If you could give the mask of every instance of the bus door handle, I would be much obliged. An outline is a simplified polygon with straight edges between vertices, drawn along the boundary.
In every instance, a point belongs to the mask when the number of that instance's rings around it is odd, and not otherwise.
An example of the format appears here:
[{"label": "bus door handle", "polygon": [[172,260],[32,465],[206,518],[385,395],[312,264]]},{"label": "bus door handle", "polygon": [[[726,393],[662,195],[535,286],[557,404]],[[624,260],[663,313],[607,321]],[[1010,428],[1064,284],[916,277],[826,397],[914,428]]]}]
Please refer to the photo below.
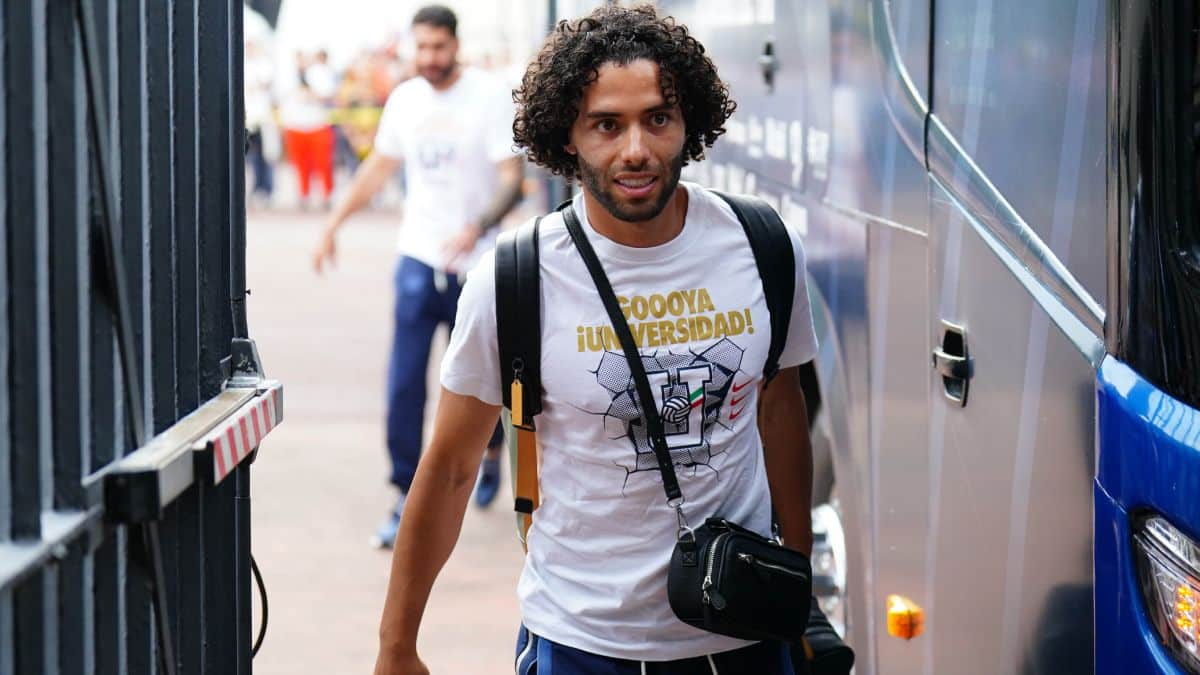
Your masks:
[{"label": "bus door handle", "polygon": [[946,398],[961,407],[966,405],[969,382],[974,373],[974,360],[968,355],[966,333],[964,328],[946,321],[942,321],[943,334],[940,346],[934,348],[932,352],[932,364],[942,379]]},{"label": "bus door handle", "polygon": [[768,38],[764,45],[762,54],[758,57],[758,61],[764,84],[769,92],[774,92],[775,74],[779,67],[779,61],[775,54],[774,43],[774,38]]}]

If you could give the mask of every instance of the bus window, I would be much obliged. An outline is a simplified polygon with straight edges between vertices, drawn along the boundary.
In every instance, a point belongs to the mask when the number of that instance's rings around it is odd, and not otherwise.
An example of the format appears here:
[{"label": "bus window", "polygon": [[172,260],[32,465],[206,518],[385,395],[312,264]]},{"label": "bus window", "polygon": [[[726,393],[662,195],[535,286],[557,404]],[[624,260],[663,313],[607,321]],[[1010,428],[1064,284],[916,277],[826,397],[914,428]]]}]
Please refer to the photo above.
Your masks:
[{"label": "bus window", "polygon": [[1106,183],[1106,83],[1107,4],[1101,0],[1058,1],[1022,0],[1012,3],[994,3],[987,0],[960,0],[953,2],[935,2],[932,110],[991,182],[1097,302],[1104,305],[1106,292],[1104,231]]},{"label": "bus window", "polygon": [[1197,39],[1197,33],[1200,29],[1200,18],[1194,14],[1194,23],[1183,36],[1194,43],[1191,49],[1185,52],[1191,55],[1191,67],[1184,70],[1191,72],[1190,102],[1187,122],[1190,126],[1191,139],[1189,161],[1191,193],[1190,210],[1180,222],[1180,239],[1178,249],[1181,259],[1190,269],[1194,280],[1200,281],[1200,167],[1200,106],[1200,39]]},{"label": "bus window", "polygon": [[1194,0],[1167,0],[1151,3],[1123,5],[1118,19],[1122,39],[1117,43],[1114,63],[1117,87],[1113,134],[1116,174],[1113,178],[1112,212],[1116,228],[1110,242],[1111,292],[1117,296],[1110,304],[1107,326],[1109,350],[1165,392],[1190,405],[1200,406],[1200,172],[1200,50],[1197,37],[1200,17]]}]

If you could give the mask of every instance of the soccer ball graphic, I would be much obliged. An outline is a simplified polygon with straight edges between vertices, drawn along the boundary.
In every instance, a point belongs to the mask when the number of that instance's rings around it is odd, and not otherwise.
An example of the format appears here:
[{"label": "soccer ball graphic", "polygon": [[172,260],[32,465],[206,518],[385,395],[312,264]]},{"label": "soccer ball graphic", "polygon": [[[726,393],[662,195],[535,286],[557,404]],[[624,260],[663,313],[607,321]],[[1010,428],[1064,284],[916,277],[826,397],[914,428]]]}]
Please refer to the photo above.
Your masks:
[{"label": "soccer ball graphic", "polygon": [[667,399],[663,404],[662,417],[664,420],[673,424],[683,424],[687,419],[690,411],[691,405],[687,398],[680,396],[674,396]]}]

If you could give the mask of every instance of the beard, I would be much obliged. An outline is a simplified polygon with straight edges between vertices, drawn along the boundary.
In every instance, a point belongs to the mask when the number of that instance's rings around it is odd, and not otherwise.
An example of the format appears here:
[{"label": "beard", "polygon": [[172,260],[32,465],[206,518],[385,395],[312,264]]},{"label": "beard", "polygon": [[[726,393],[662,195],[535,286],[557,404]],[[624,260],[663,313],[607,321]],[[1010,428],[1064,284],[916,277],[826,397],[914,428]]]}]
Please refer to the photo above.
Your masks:
[{"label": "beard", "polygon": [[610,215],[621,221],[634,223],[647,221],[659,216],[673,196],[679,182],[684,161],[684,154],[682,148],[677,155],[669,160],[666,172],[655,171],[661,184],[656,200],[638,204],[623,201],[618,198],[611,187],[613,181],[603,169],[590,165],[580,157],[578,163],[580,178],[588,190]]},{"label": "beard", "polygon": [[432,85],[436,86],[444,82],[453,74],[456,64],[452,62],[450,65],[442,67],[434,66],[429,66],[418,68],[418,74],[425,79]]}]

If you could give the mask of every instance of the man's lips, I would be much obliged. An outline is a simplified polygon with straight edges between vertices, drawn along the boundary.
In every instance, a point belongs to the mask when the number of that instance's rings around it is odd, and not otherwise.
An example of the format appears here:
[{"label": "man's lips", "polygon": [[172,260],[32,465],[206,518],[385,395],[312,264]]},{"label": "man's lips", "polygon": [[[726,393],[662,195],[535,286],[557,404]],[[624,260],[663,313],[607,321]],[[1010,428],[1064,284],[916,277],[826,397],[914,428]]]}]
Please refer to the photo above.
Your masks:
[{"label": "man's lips", "polygon": [[613,179],[613,181],[619,191],[626,196],[632,198],[644,197],[649,195],[654,189],[658,181],[657,175],[649,174],[620,174]]}]

